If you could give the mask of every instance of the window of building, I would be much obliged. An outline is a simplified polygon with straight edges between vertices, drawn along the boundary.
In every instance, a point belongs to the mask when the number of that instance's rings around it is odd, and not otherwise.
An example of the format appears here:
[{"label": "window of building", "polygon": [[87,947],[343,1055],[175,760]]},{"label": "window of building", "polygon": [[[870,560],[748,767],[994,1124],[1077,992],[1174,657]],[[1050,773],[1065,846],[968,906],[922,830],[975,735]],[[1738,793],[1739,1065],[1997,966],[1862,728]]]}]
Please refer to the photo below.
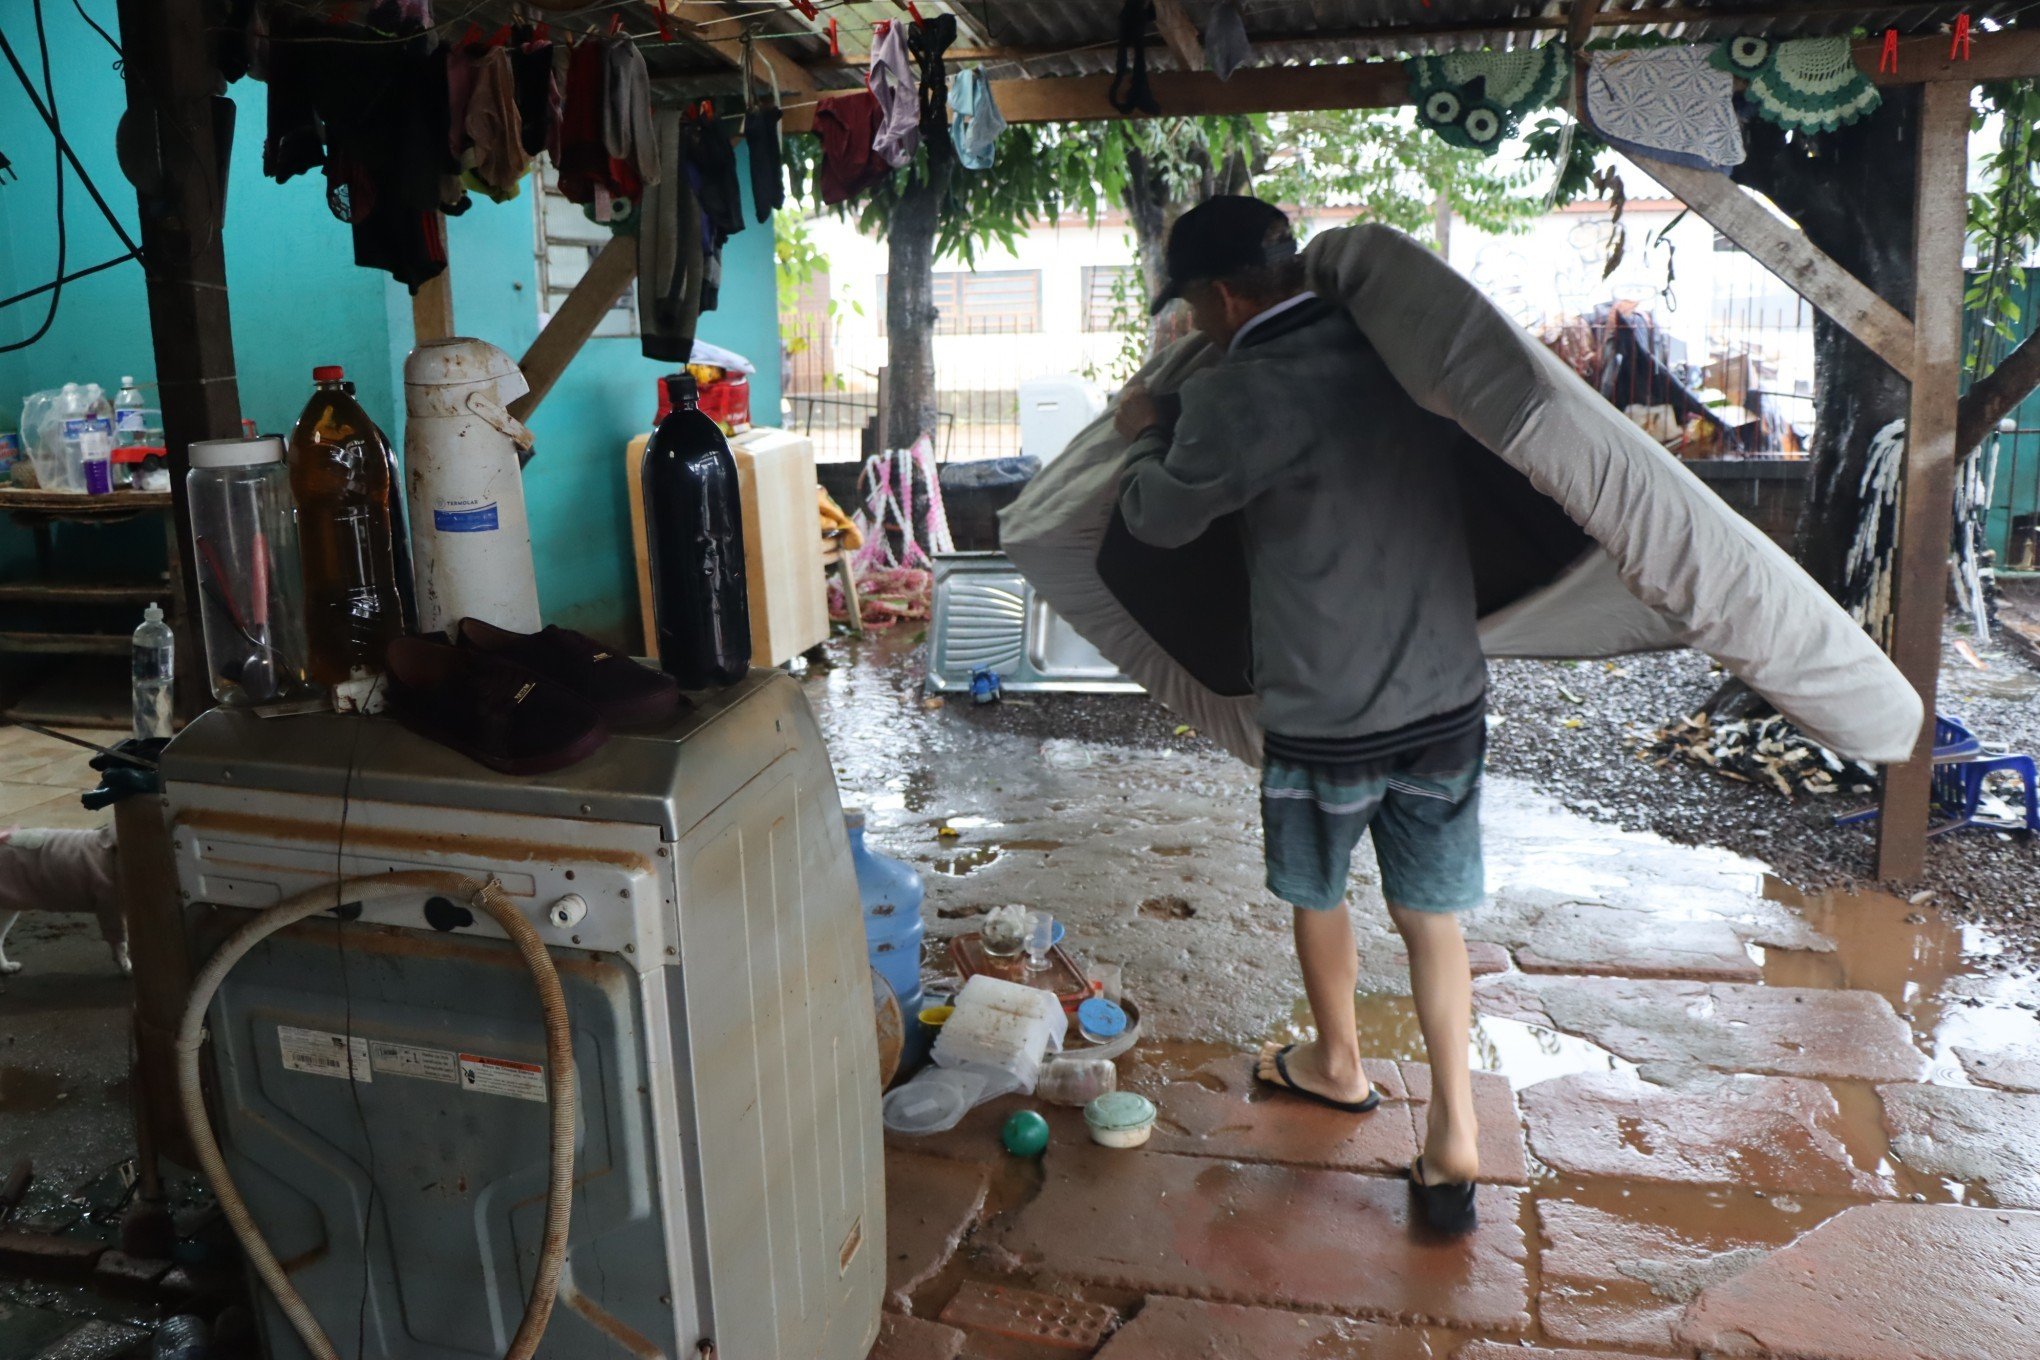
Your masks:
[{"label": "window of building", "polygon": [[1126,318],[1119,313],[1139,314],[1139,275],[1137,267],[1129,265],[1087,266],[1082,269],[1082,330],[1088,333],[1117,331]]},{"label": "window of building", "polygon": [[[938,271],[932,275],[932,297],[938,313],[937,335],[1040,333],[1042,328],[1040,272],[1035,270],[1004,271]],[[884,334],[884,304],[888,276],[878,275],[879,331]]]},{"label": "window of building", "polygon": [[[576,285],[580,282],[596,254],[612,239],[610,227],[590,220],[580,205],[565,199],[558,189],[557,176],[548,156],[539,158],[537,182],[543,190],[533,194],[538,288],[538,304],[541,326],[556,312]],[[640,335],[634,278],[611,309],[601,318],[592,334],[597,337],[628,337]]]}]

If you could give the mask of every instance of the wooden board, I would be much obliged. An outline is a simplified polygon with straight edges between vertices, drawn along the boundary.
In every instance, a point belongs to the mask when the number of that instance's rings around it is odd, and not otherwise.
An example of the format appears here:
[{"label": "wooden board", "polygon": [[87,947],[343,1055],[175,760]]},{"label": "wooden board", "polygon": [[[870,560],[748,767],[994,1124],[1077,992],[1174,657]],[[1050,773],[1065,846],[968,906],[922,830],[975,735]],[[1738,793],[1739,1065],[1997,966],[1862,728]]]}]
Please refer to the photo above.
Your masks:
[{"label": "wooden board", "polygon": [[[811,443],[803,438],[772,427],[756,427],[732,440],[743,501],[746,567],[754,665],[778,665],[827,639],[829,628],[824,570],[815,489],[817,484]],[[629,442],[624,459],[643,645],[641,655],[657,657],[657,637],[641,479],[648,435],[638,435]]]}]

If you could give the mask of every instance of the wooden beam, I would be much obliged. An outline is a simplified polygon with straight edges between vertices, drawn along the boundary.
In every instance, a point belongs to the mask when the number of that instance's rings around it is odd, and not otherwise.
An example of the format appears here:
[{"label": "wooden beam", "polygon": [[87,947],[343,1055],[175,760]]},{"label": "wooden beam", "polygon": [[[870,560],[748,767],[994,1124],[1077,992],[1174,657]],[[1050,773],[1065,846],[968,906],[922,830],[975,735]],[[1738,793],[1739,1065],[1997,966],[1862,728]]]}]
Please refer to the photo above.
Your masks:
[{"label": "wooden beam", "polygon": [[1901,39],[1895,70],[1880,72],[1881,40],[1857,44],[1853,50],[1857,65],[1876,83],[1888,85],[1929,84],[1951,81],[1967,88],[1974,83],[2040,76],[2040,29],[1974,34],[1972,58],[1960,61],[1951,57],[1951,40],[1946,34]]},{"label": "wooden beam", "polygon": [[[742,71],[746,54],[741,40],[742,24],[723,21],[742,17],[746,12],[733,5],[704,3],[700,0],[644,0],[648,9],[666,14],[668,25],[720,56],[732,67]],[[769,90],[773,85],[775,73],[782,93],[814,97],[821,90],[808,70],[771,42],[760,42],[751,45],[752,76]],[[704,21],[712,21],[712,26],[704,27]]]},{"label": "wooden beam", "polygon": [[1920,105],[1915,250],[1915,350],[1893,574],[1892,656],[1920,695],[1927,718],[1910,761],[1886,768],[1879,823],[1876,872],[1882,880],[1909,881],[1922,872],[1931,806],[1932,751],[1954,495],[1964,293],[1963,256],[1967,219],[1967,141],[1970,123],[1970,89],[1965,83],[1947,82],[1926,85]]},{"label": "wooden beam", "polygon": [[181,585],[175,682],[179,715],[189,720],[209,706],[212,694],[199,628],[200,600],[186,484],[189,445],[196,441],[240,436],[241,419],[224,250],[226,168],[216,131],[218,78],[207,28],[209,6],[202,0],[120,0],[118,9],[130,119],[165,159],[159,191],[140,194],[140,240],[156,373],[170,476],[173,522],[173,576]]},{"label": "wooden beam", "polygon": [[1572,52],[1577,55],[1593,37],[1593,31],[1601,6],[1600,0],[1571,0],[1567,13],[1567,35]]},{"label": "wooden beam", "polygon": [[412,296],[412,315],[414,330],[414,345],[456,336],[451,278],[451,263],[450,259],[446,268],[420,286]]},{"label": "wooden beam", "polygon": [[1155,0],[1157,28],[1170,51],[1187,71],[1203,71],[1206,66],[1205,51],[1196,27],[1181,6],[1181,0]]},{"label": "wooden beam", "polygon": [[1910,374],[1915,357],[1914,325],[1904,315],[1738,185],[1719,172],[1686,167],[1641,156],[1631,157],[1645,172],[1901,374]]},{"label": "wooden beam", "polygon": [[521,421],[534,411],[637,274],[637,237],[631,234],[617,234],[598,252],[581,278],[518,362],[530,390],[510,404],[508,411]]}]

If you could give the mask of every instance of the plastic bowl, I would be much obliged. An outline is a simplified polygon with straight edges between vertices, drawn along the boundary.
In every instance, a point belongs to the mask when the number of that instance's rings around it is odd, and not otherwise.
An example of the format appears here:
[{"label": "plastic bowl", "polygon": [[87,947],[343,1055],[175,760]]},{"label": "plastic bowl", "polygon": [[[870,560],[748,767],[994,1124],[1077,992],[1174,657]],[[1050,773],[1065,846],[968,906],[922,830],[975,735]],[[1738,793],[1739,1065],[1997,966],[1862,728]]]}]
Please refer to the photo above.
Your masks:
[{"label": "plastic bowl", "polygon": [[1093,1141],[1108,1148],[1121,1149],[1137,1148],[1148,1141],[1156,1121],[1156,1106],[1148,1099],[1133,1092],[1115,1091],[1098,1096],[1085,1107],[1085,1123]]}]

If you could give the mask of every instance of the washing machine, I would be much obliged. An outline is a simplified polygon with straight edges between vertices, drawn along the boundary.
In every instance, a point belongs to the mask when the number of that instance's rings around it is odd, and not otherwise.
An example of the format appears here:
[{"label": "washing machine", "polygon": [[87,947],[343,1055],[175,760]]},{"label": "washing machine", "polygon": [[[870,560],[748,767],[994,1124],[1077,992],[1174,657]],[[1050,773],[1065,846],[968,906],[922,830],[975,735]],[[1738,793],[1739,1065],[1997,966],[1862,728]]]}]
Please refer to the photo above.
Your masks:
[{"label": "washing machine", "polygon": [[[567,999],[578,1106],[567,1255],[539,1356],[552,1360],[863,1360],[876,1334],[884,1282],[885,1231],[876,1045],[859,901],[832,770],[812,713],[791,678],[757,671],[655,733],[621,733],[576,767],[530,779],[497,775],[386,720],[327,714],[266,718],[216,708],[183,731],[163,758],[164,792],[195,959],[203,959],[256,910],[338,881],[419,869],[495,878],[547,947]],[[505,1354],[535,1277],[548,1185],[547,1037],[531,974],[494,918],[425,891],[327,909],[259,944],[225,976],[208,1016],[212,1122],[254,1221],[339,1354],[369,1360],[464,1360]],[[271,1297],[257,1297],[267,1355],[296,1360],[309,1351]]]}]

